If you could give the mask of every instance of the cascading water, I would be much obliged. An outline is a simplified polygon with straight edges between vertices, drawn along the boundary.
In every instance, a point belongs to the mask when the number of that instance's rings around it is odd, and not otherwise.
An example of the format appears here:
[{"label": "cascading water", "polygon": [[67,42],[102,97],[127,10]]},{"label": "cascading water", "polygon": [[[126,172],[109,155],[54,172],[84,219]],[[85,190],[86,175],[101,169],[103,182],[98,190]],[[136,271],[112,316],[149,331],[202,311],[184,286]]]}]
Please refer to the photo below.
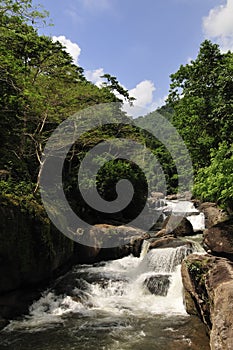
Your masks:
[{"label": "cascading water", "polygon": [[[197,321],[186,314],[183,302],[180,266],[182,259],[191,252],[188,246],[173,248],[156,249],[148,251],[148,244],[144,243],[140,258],[129,256],[118,260],[92,265],[77,266],[70,272],[63,277],[57,280],[52,288],[44,293],[41,298],[31,306],[29,314],[21,320],[11,322],[2,333],[2,343],[0,349],[14,350],[19,349],[28,350],[32,348],[38,350],[116,349],[120,350],[129,349],[139,350],[164,349],[177,349],[181,350],[192,349],[209,349],[208,340],[201,325]],[[198,328],[198,337],[195,335]]]}]

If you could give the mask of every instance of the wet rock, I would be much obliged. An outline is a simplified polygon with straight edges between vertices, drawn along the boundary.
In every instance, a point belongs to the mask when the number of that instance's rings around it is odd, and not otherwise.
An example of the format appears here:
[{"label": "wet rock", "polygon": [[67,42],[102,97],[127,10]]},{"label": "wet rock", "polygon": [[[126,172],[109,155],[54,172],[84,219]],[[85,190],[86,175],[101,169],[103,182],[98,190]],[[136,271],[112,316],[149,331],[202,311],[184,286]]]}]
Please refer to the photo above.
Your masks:
[{"label": "wet rock", "polygon": [[88,246],[77,243],[76,243],[74,247],[74,259],[73,257],[74,263],[87,264],[91,264],[97,261],[98,261],[97,257],[100,252],[101,248],[97,246]]},{"label": "wet rock", "polygon": [[171,234],[176,237],[181,236],[181,237],[193,235],[195,234],[193,227],[189,220],[187,218],[180,216],[176,215],[178,216],[173,215],[166,218],[162,226],[162,230],[164,230],[161,232],[160,233],[160,237],[162,234],[162,232],[165,234]]},{"label": "wet rock", "polygon": [[172,195],[167,195],[166,198],[168,200],[177,200],[178,196],[177,198],[177,194],[170,194]]},{"label": "wet rock", "polygon": [[162,229],[156,233],[153,237],[158,238],[164,237],[168,235],[169,235],[169,234],[166,229],[165,227],[164,229]]},{"label": "wet rock", "polygon": [[174,200],[181,199],[190,200],[192,196],[191,192],[187,191],[186,192],[174,194],[167,195],[166,198],[168,200]]},{"label": "wet rock", "polygon": [[208,228],[209,228],[216,224],[224,221],[228,219],[229,219],[229,217],[227,213],[222,209],[218,207],[216,203],[208,202],[203,202],[205,203],[201,203],[198,208],[200,211],[204,213],[205,217],[205,227]]},{"label": "wet rock", "polygon": [[40,297],[41,293],[41,291],[37,289],[32,290],[28,288],[29,289],[21,289],[13,291],[10,291],[1,295],[0,296],[0,312],[1,318],[9,320],[19,316],[28,312],[28,309],[32,302]]},{"label": "wet rock", "polygon": [[[13,204],[5,205],[1,203],[0,210],[0,295],[27,286],[37,285],[58,275],[64,269],[70,267],[73,253],[73,242],[66,237],[55,228],[39,211],[41,208],[38,209],[38,215],[35,213],[30,213],[20,207]],[[32,208],[32,212],[37,209]]]},{"label": "wet rock", "polygon": [[178,238],[174,238],[173,236],[168,236],[158,239],[156,239],[150,243],[149,249],[162,248],[175,248],[183,246],[188,246],[186,247],[190,248],[190,252],[192,252],[193,246],[192,242],[190,242],[184,241]]},{"label": "wet rock", "polygon": [[170,275],[155,275],[148,277],[144,282],[144,284],[151,294],[162,296],[166,296],[167,295],[170,284]]},{"label": "wet rock", "polygon": [[[156,222],[150,227],[149,231],[152,232],[159,232],[157,231],[161,230],[162,225],[164,221],[163,214],[157,214],[160,216],[156,217],[155,216],[155,220]],[[151,216],[149,214],[149,220],[147,221],[151,220]]]},{"label": "wet rock", "polygon": [[5,319],[0,318],[0,331],[4,328],[9,324],[9,321]]},{"label": "wet rock", "polygon": [[224,349],[228,350],[232,349],[233,339],[233,330],[232,326],[233,322],[233,315],[232,311],[233,305],[233,265],[229,260],[209,255],[200,255],[194,254],[189,256],[182,262],[182,277],[184,288],[185,303],[187,312],[191,314],[197,314],[205,324],[210,334],[210,345],[212,350],[220,350]]},{"label": "wet rock", "polygon": [[144,239],[151,237],[146,232],[140,229],[123,225],[119,226],[110,225],[106,224],[100,224],[92,226],[89,230],[84,233],[89,241],[93,242],[93,247],[85,246],[79,244],[75,247],[76,251],[77,263],[86,263],[91,264],[103,260],[111,260],[118,259],[131,254],[135,256],[140,256],[141,248]]},{"label": "wet rock", "polygon": [[165,197],[165,195],[161,192],[152,192],[151,195],[151,197],[155,199],[156,200],[160,199],[164,199]]},{"label": "wet rock", "polygon": [[219,223],[215,225],[204,231],[203,240],[204,245],[206,249],[210,250],[214,255],[218,255],[224,257],[225,257],[233,261],[233,219],[229,219],[229,220]]}]

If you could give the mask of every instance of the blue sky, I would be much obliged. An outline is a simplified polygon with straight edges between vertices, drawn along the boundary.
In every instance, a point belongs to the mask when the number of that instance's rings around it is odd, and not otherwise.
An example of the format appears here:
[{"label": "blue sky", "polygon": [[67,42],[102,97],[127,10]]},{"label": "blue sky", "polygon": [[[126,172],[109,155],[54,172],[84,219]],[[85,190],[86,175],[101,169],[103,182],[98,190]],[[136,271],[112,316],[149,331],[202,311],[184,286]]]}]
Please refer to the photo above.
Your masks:
[{"label": "blue sky", "polygon": [[151,110],[162,104],[169,90],[170,74],[176,72],[180,65],[188,63],[190,59],[195,59],[201,42],[207,38],[219,43],[223,51],[233,48],[233,0],[84,0],[59,0],[53,1],[40,0],[39,3],[43,5],[50,13],[54,26],[40,29],[40,33],[53,36],[61,41],[73,55],[75,62],[84,68],[87,78],[97,84],[101,83],[100,75],[107,73],[117,77],[119,82],[130,91],[132,95],[136,97],[139,104]]}]

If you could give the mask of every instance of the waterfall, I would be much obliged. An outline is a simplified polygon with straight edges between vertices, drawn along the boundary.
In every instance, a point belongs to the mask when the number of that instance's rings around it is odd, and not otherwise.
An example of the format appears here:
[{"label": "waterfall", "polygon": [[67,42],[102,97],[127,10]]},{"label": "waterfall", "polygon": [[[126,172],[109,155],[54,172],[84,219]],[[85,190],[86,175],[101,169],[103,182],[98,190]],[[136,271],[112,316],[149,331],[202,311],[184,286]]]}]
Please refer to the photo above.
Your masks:
[{"label": "waterfall", "polygon": [[140,256],[141,259],[144,258],[144,257],[147,253],[149,249],[150,243],[148,240],[144,240],[142,246]]},{"label": "waterfall", "polygon": [[194,231],[204,230],[205,228],[205,217],[204,213],[198,213],[195,215],[191,215],[187,216],[187,218],[191,223],[193,227]]},{"label": "waterfall", "polygon": [[[140,258],[129,256],[118,260],[106,262],[92,266],[84,265],[78,266],[73,269],[71,275],[67,274],[63,279],[59,279],[52,289],[45,291],[40,300],[37,301],[31,306],[29,315],[22,321],[14,321],[8,326],[8,330],[22,328],[40,329],[49,324],[54,324],[62,322],[64,316],[75,314],[81,315],[84,317],[95,317],[100,313],[118,316],[123,314],[130,315],[136,315],[155,314],[159,315],[168,313],[186,315],[185,309],[183,303],[181,274],[180,271],[180,265],[184,257],[191,253],[191,249],[186,246],[175,248],[152,249],[147,254],[148,242],[144,242],[142,253]],[[69,285],[72,275],[72,287]],[[66,293],[63,288],[67,288]]]},{"label": "waterfall", "polygon": [[[20,348],[26,350],[43,350],[60,349],[64,350],[77,349],[103,349],[107,350],[152,349],[156,343],[157,348],[163,350],[174,348],[184,350],[188,347],[209,350],[209,341],[202,324],[195,326],[196,319],[186,313],[183,300],[183,288],[181,274],[181,262],[189,254],[195,251],[202,253],[203,249],[200,244],[203,235],[196,235],[188,238],[188,242],[192,241],[192,249],[189,244],[175,248],[149,249],[150,241],[144,240],[139,258],[131,255],[118,260],[103,262],[91,265],[77,265],[65,275],[57,279],[50,288],[42,293],[41,298],[32,304],[27,315],[10,323],[0,334],[0,342],[5,350],[16,350]],[[194,207],[190,204],[188,208],[187,218],[195,222],[196,231],[203,223],[203,217],[199,216]],[[183,203],[176,212],[184,212]]]},{"label": "waterfall", "polygon": [[176,248],[166,248],[156,249],[150,250],[148,254],[146,255],[141,264],[141,265],[145,272],[148,271],[152,271],[158,273],[173,273],[178,264],[179,265],[186,256],[192,252],[192,249],[184,245],[180,247]]}]

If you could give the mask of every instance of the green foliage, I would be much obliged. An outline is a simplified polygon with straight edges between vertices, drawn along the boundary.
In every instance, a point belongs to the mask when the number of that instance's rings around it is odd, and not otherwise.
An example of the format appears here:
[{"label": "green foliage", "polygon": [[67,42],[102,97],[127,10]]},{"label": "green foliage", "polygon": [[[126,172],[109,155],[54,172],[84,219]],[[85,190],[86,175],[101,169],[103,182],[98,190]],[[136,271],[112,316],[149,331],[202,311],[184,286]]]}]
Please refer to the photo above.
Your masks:
[{"label": "green foliage", "polygon": [[[99,88],[85,79],[82,68],[73,64],[72,57],[67,53],[59,42],[53,42],[51,38],[44,36],[39,36],[36,30],[27,24],[28,12],[32,10],[31,1],[9,1],[2,1],[2,12],[0,18],[0,47],[1,51],[0,62],[0,74],[1,78],[0,95],[0,168],[10,169],[12,177],[19,180],[26,179],[33,182],[37,181],[38,172],[42,157],[43,148],[48,138],[55,128],[67,117],[88,106],[106,102],[114,102],[119,101],[108,87]],[[19,8],[15,8],[15,3]]]},{"label": "green foliage", "polygon": [[[40,173],[39,169],[43,167],[43,149],[50,135],[60,123],[73,114],[92,105],[108,102],[121,102],[120,96],[132,104],[133,99],[129,94],[118,82],[116,78],[108,74],[103,77],[108,81],[100,88],[85,79],[82,68],[75,65],[72,58],[66,51],[59,41],[53,42],[52,38],[45,36],[39,36],[35,27],[37,22],[46,18],[48,13],[33,5],[32,0],[5,0],[0,2],[0,48],[1,52],[0,59],[0,169],[7,170],[10,175],[10,181],[0,183],[1,199],[3,203],[13,203],[20,206],[22,210],[40,210],[40,201],[38,195],[33,193],[37,188]],[[122,128],[120,124],[119,127],[103,127],[90,132],[86,132],[75,144],[67,158],[68,178],[65,186],[68,196],[76,184],[78,167],[85,154],[95,145],[102,141],[117,135],[123,136],[128,134],[127,126]],[[113,167],[108,168],[107,181],[99,176],[98,183],[102,181],[101,190],[107,193],[106,182],[114,183],[120,169],[115,170],[116,163]],[[115,118],[118,123],[125,114],[116,105]],[[78,202],[81,197],[79,192],[74,201]],[[89,121],[85,118],[83,122],[86,126]],[[34,207],[37,200],[38,208]],[[133,138],[139,138],[137,133]],[[117,96],[112,92],[118,92]],[[88,183],[88,177],[84,180]],[[128,165],[124,165],[125,170]]]},{"label": "green foliage", "polygon": [[38,217],[43,223],[48,224],[49,223],[48,219],[41,203],[39,195],[34,193],[34,185],[31,183],[23,181],[17,182],[11,179],[7,181],[0,180],[0,201],[1,205],[6,206],[10,206],[19,207],[21,212],[25,212],[32,217]]},{"label": "green foliage", "polygon": [[202,200],[213,201],[213,202],[217,201],[225,207],[233,208],[233,149],[233,145],[229,148],[226,142],[220,144],[218,151],[212,149],[211,154],[211,161],[210,165],[199,170],[197,174],[194,189],[194,195],[202,199]]},{"label": "green foliage", "polygon": [[124,97],[125,100],[129,102],[130,105],[132,105],[135,98],[130,96],[127,90],[121,86],[117,80],[117,78],[108,74],[104,74],[104,75],[100,77],[103,78],[107,79],[107,82],[103,83],[105,87],[106,87],[112,92],[116,91],[120,96]]},{"label": "green foliage", "polygon": [[[154,112],[150,113],[144,117],[140,117],[135,120],[136,125],[144,129],[141,133],[142,133],[145,144],[152,152],[155,156],[162,167],[163,171],[165,175],[167,188],[167,193],[176,193],[178,182],[177,172],[175,164],[173,159],[169,151],[165,146],[169,144],[174,150],[176,146],[176,140],[171,140],[169,137],[170,133],[170,129],[168,126],[160,116],[161,115],[168,120],[172,120],[173,110],[169,105],[166,105]],[[151,133],[147,130],[157,131],[161,139],[165,139],[166,143],[159,140]],[[153,169],[155,178],[156,172]],[[156,189],[159,191],[159,188]]]},{"label": "green foliage", "polygon": [[[209,299],[208,294],[206,288],[206,277],[208,273],[210,267],[209,263],[210,263],[208,258],[202,260],[191,261],[187,260],[185,262],[186,266],[191,277],[197,291],[203,301],[208,305],[209,305]],[[208,317],[208,310],[206,310],[207,312],[206,316]]]},{"label": "green foliage", "polygon": [[46,24],[46,22],[45,18],[48,17],[49,13],[43,9],[44,8],[40,5],[35,6],[32,4],[32,0],[4,0],[0,1],[0,17],[1,17],[5,15],[12,17],[16,16],[20,19],[25,22],[30,22],[34,24],[42,19],[44,24]]},{"label": "green foliage", "polygon": [[207,40],[202,43],[197,58],[189,64],[180,67],[176,73],[171,75],[171,81],[170,92],[168,100],[174,108],[175,113],[173,117],[173,122],[183,138],[189,150],[196,170],[209,164],[210,160],[210,149],[217,149],[220,142],[226,142],[230,146],[233,141],[232,131],[233,127],[233,84],[232,80],[233,66],[233,53],[229,52],[225,54],[221,53],[218,45],[212,43]]}]

